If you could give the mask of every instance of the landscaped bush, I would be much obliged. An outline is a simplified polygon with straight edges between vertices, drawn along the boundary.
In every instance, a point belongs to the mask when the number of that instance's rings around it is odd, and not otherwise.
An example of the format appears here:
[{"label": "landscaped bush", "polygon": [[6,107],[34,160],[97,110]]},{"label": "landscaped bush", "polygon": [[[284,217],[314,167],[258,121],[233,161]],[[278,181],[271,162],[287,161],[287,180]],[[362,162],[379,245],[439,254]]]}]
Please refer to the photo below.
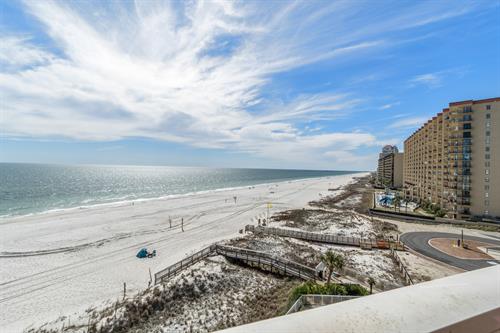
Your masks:
[{"label": "landscaped bush", "polygon": [[431,214],[438,217],[443,217],[446,215],[446,211],[443,210],[439,205],[433,204],[428,201],[423,201],[421,205],[422,209]]},{"label": "landscaped bush", "polygon": [[354,284],[340,284],[336,283],[324,284],[320,284],[311,281],[307,281],[293,289],[290,295],[289,302],[290,307],[301,295],[310,294],[333,295],[339,295],[362,296],[370,294],[367,289],[360,285]]},{"label": "landscaped bush", "polygon": [[347,295],[356,296],[364,296],[369,294],[368,290],[362,286],[357,284],[348,284],[344,285],[345,289],[346,287]]}]

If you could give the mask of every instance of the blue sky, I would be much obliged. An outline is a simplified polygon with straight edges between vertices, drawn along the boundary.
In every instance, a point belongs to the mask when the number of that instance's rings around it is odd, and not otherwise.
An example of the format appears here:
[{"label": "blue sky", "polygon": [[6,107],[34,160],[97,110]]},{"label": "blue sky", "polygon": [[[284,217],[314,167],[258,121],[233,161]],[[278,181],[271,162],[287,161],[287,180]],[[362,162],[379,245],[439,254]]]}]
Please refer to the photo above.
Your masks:
[{"label": "blue sky", "polygon": [[396,144],[401,148],[404,140],[427,119],[454,101],[500,96],[500,1],[356,1],[196,2],[124,1],[90,2],[14,1],[0,0],[1,13],[0,28],[0,162],[11,162],[173,165],[366,170],[375,169],[378,151],[386,144]]}]

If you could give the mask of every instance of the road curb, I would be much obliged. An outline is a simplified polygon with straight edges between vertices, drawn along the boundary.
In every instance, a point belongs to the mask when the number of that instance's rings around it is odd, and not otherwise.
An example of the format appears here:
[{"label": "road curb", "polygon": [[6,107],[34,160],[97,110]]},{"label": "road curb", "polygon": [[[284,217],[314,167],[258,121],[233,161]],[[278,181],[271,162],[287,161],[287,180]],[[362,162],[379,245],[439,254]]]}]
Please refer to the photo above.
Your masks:
[{"label": "road curb", "polygon": [[405,245],[405,249],[409,252],[424,259],[426,259],[444,267],[457,271],[457,273],[460,273],[467,272],[467,270],[448,264],[433,258],[427,256],[416,251]]}]

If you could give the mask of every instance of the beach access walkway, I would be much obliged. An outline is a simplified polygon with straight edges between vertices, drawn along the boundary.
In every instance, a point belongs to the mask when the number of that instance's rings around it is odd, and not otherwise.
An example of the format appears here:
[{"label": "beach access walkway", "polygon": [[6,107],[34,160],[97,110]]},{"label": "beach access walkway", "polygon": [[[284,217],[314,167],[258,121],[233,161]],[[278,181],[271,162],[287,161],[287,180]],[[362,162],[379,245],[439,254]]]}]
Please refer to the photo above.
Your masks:
[{"label": "beach access walkway", "polygon": [[264,252],[229,246],[217,244],[213,244],[205,248],[170,266],[154,274],[154,285],[161,283],[171,278],[181,271],[210,256],[217,255],[221,255],[227,258],[241,261],[248,265],[259,268],[279,274],[295,277],[306,280],[321,280],[315,269],[309,267],[290,260],[284,259],[274,255]]},{"label": "beach access walkway", "polygon": [[251,232],[257,234],[261,234],[276,235],[276,236],[293,238],[310,241],[340,245],[355,246],[364,249],[369,249],[374,248],[387,250],[392,249],[403,251],[405,250],[404,245],[402,242],[385,239],[374,239],[368,238],[348,237],[334,234],[324,233],[319,233],[300,231],[296,230],[279,228],[249,225],[245,225],[245,232]]}]

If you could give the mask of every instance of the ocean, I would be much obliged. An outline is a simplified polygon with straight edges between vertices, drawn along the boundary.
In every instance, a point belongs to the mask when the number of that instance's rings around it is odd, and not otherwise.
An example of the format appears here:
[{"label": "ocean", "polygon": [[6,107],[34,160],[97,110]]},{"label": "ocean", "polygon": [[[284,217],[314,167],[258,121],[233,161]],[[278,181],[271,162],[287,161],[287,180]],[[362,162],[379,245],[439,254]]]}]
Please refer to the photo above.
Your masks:
[{"label": "ocean", "polygon": [[34,214],[53,210],[142,199],[157,198],[176,195],[284,181],[347,174],[354,171],[281,170],[277,169],[249,169],[149,166],[62,165],[25,164],[13,163],[0,163],[0,217]]}]

